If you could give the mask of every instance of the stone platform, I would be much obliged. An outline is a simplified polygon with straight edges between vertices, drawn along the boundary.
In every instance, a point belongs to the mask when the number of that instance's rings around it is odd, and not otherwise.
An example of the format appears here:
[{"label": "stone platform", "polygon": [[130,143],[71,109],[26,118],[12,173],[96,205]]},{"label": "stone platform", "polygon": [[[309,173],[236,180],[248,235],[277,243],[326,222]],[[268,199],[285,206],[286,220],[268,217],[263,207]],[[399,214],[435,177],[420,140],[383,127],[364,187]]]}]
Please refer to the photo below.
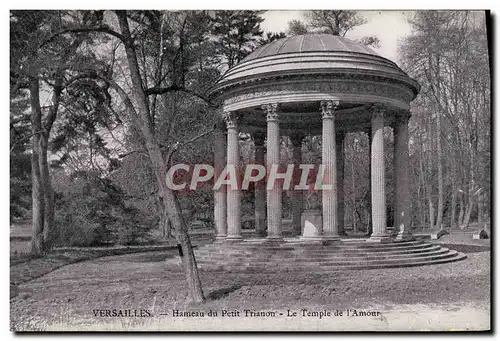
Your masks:
[{"label": "stone platform", "polygon": [[405,267],[427,265],[451,262],[465,259],[466,255],[459,252],[420,240],[403,242],[381,243],[374,243],[361,239],[343,239],[339,242],[325,244],[318,242],[304,242],[296,238],[287,238],[281,243],[269,242],[264,239],[253,239],[232,243],[223,242],[208,244],[195,251],[197,262],[200,268],[206,270],[265,272],[288,271],[321,271],[352,270]]}]

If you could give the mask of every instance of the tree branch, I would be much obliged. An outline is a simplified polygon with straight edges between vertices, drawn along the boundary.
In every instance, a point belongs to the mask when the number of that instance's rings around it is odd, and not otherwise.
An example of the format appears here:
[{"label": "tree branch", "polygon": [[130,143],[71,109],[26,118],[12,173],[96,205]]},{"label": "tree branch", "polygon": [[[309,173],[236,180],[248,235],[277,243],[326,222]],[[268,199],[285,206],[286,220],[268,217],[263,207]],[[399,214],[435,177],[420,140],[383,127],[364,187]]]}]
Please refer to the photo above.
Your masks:
[{"label": "tree branch", "polygon": [[13,142],[10,149],[10,153],[12,153],[12,152],[17,145],[25,141],[30,139],[32,137],[37,134],[43,133],[43,130],[39,130],[24,137],[17,140],[18,141]]},{"label": "tree branch", "polygon": [[46,45],[51,42],[59,36],[68,33],[79,33],[100,32],[109,34],[119,39],[123,42],[125,43],[124,37],[119,33],[113,30],[106,26],[103,26],[99,27],[76,28],[67,29],[63,30],[54,34],[49,38],[42,43],[39,47],[40,48],[44,47]]},{"label": "tree branch", "polygon": [[205,102],[206,103],[211,107],[216,107],[218,106],[203,95],[191,90],[187,89],[183,86],[175,85],[175,84],[168,87],[154,87],[146,89],[145,92],[146,96],[155,95],[159,95],[177,91],[185,93],[198,98]]},{"label": "tree branch", "polygon": [[118,154],[118,157],[121,158],[125,158],[125,157],[135,153],[141,154],[146,156],[149,157],[149,155],[146,151],[140,150],[135,150],[125,153]]},{"label": "tree branch", "polygon": [[199,139],[212,133],[215,129],[216,128],[213,128],[200,134],[182,143],[178,142],[175,143],[171,146],[166,158],[166,164],[169,164],[170,160],[174,153],[183,147],[189,144],[194,142]]}]

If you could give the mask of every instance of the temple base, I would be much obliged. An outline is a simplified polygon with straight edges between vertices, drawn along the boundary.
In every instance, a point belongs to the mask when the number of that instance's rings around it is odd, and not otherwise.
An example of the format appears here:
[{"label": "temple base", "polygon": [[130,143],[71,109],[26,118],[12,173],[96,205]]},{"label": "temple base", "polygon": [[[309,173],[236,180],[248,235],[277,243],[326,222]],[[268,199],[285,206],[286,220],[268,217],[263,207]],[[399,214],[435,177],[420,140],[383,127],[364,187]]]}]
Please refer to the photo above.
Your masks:
[{"label": "temple base", "polygon": [[396,237],[395,238],[396,241],[411,241],[415,240],[414,236],[410,233],[406,232],[400,233],[402,232],[398,233]]},{"label": "temple base", "polygon": [[388,243],[394,240],[393,239],[390,235],[378,235],[374,236],[372,235],[369,239],[365,240],[368,242],[381,243]]},{"label": "temple base", "polygon": [[223,240],[226,242],[242,242],[243,240],[244,239],[240,236],[228,236]]}]

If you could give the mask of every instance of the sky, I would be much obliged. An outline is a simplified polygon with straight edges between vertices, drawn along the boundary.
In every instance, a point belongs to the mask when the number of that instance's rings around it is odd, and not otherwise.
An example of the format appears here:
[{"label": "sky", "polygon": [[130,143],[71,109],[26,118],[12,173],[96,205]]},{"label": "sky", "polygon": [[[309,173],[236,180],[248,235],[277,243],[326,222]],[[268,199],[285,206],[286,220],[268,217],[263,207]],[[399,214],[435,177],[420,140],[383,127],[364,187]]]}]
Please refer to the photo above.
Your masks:
[{"label": "sky", "polygon": [[[411,26],[407,21],[408,11],[385,11],[360,11],[361,15],[366,18],[367,23],[354,29],[346,34],[346,38],[354,39],[369,35],[374,35],[378,37],[380,41],[380,48],[372,48],[382,56],[398,63],[397,44],[398,40],[411,32]],[[304,20],[303,11],[297,10],[286,10],[278,11],[272,10],[263,14],[265,20],[261,25],[263,31],[286,31],[288,21],[295,19]]]}]

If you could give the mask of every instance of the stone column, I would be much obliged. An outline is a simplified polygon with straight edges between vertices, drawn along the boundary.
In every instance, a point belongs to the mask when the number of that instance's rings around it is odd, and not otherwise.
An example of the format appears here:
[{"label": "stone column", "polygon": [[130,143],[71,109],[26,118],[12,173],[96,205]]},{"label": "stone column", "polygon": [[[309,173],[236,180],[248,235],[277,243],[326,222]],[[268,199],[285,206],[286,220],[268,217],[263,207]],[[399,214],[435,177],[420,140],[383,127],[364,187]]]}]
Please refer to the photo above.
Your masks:
[{"label": "stone column", "polygon": [[409,180],[408,171],[409,163],[408,140],[409,139],[408,130],[409,113],[404,113],[397,118],[394,127],[394,147],[395,191],[395,199],[396,197],[395,207],[394,226],[397,233],[396,240],[409,240],[413,239],[410,229],[411,214],[410,207],[410,201]]},{"label": "stone column", "polygon": [[336,170],[336,144],[335,121],[335,109],[339,106],[339,101],[321,101],[322,119],[322,163],[324,171],[323,178],[323,185],[332,187],[330,188],[323,188],[322,193],[323,223],[323,240],[339,240],[337,206],[337,190],[336,185],[337,179]]},{"label": "stone column", "polygon": [[[255,184],[255,226],[256,232],[259,237],[264,237],[266,233],[266,183],[265,178]],[[265,166],[265,150],[264,143],[265,137],[264,133],[256,133],[254,136],[254,163]]]},{"label": "stone column", "polygon": [[339,235],[346,236],[344,219],[345,217],[345,207],[344,184],[344,170],[345,150],[344,146],[345,138],[345,133],[336,133],[336,142],[337,182],[337,203],[338,225]]},{"label": "stone column", "polygon": [[301,148],[304,135],[300,133],[296,133],[290,136],[293,147],[293,154],[294,174],[292,180],[292,196],[291,200],[292,218],[292,229],[295,236],[301,236],[301,219],[303,208],[303,192],[300,190],[294,190],[295,186],[299,184],[300,180],[301,172],[299,166],[302,161],[302,153]]},{"label": "stone column", "polygon": [[366,131],[366,133],[368,138],[369,146],[369,172],[368,176],[369,178],[369,182],[367,194],[367,202],[369,214],[369,217],[367,229],[367,236],[371,236],[373,229],[372,205],[372,165],[371,161],[373,137],[372,133],[371,128]]},{"label": "stone column", "polygon": [[[214,219],[216,231],[216,240],[226,239],[227,233],[227,199],[226,186],[222,185],[219,189],[214,191]],[[227,163],[226,158],[226,133],[218,129],[215,131],[214,160],[214,183],[224,169]]]},{"label": "stone column", "polygon": [[386,231],[386,209],[385,186],[385,168],[384,145],[383,128],[384,130],[384,113],[385,109],[381,106],[377,105],[373,107],[372,120],[372,135],[371,158],[371,169],[372,213],[373,231],[369,240],[374,241],[382,242],[390,240],[390,238]]},{"label": "stone column", "polygon": [[[241,231],[241,193],[239,187],[233,188],[229,184],[227,187],[227,225],[228,227],[226,241],[237,241],[242,240]],[[239,183],[238,177],[240,173],[239,168],[239,135],[237,123],[237,118],[235,114],[231,112],[226,112],[224,116],[227,126],[227,167],[234,167],[235,172],[237,179],[237,183]]]},{"label": "stone column", "polygon": [[[277,111],[278,103],[274,103],[262,106],[266,113],[267,123],[267,163],[266,167],[269,176],[272,165],[279,165],[280,155],[280,142],[279,119],[279,115]],[[278,184],[274,184],[271,189],[267,189],[267,219],[268,229],[267,238],[271,240],[281,240],[282,236],[282,190]]]}]

